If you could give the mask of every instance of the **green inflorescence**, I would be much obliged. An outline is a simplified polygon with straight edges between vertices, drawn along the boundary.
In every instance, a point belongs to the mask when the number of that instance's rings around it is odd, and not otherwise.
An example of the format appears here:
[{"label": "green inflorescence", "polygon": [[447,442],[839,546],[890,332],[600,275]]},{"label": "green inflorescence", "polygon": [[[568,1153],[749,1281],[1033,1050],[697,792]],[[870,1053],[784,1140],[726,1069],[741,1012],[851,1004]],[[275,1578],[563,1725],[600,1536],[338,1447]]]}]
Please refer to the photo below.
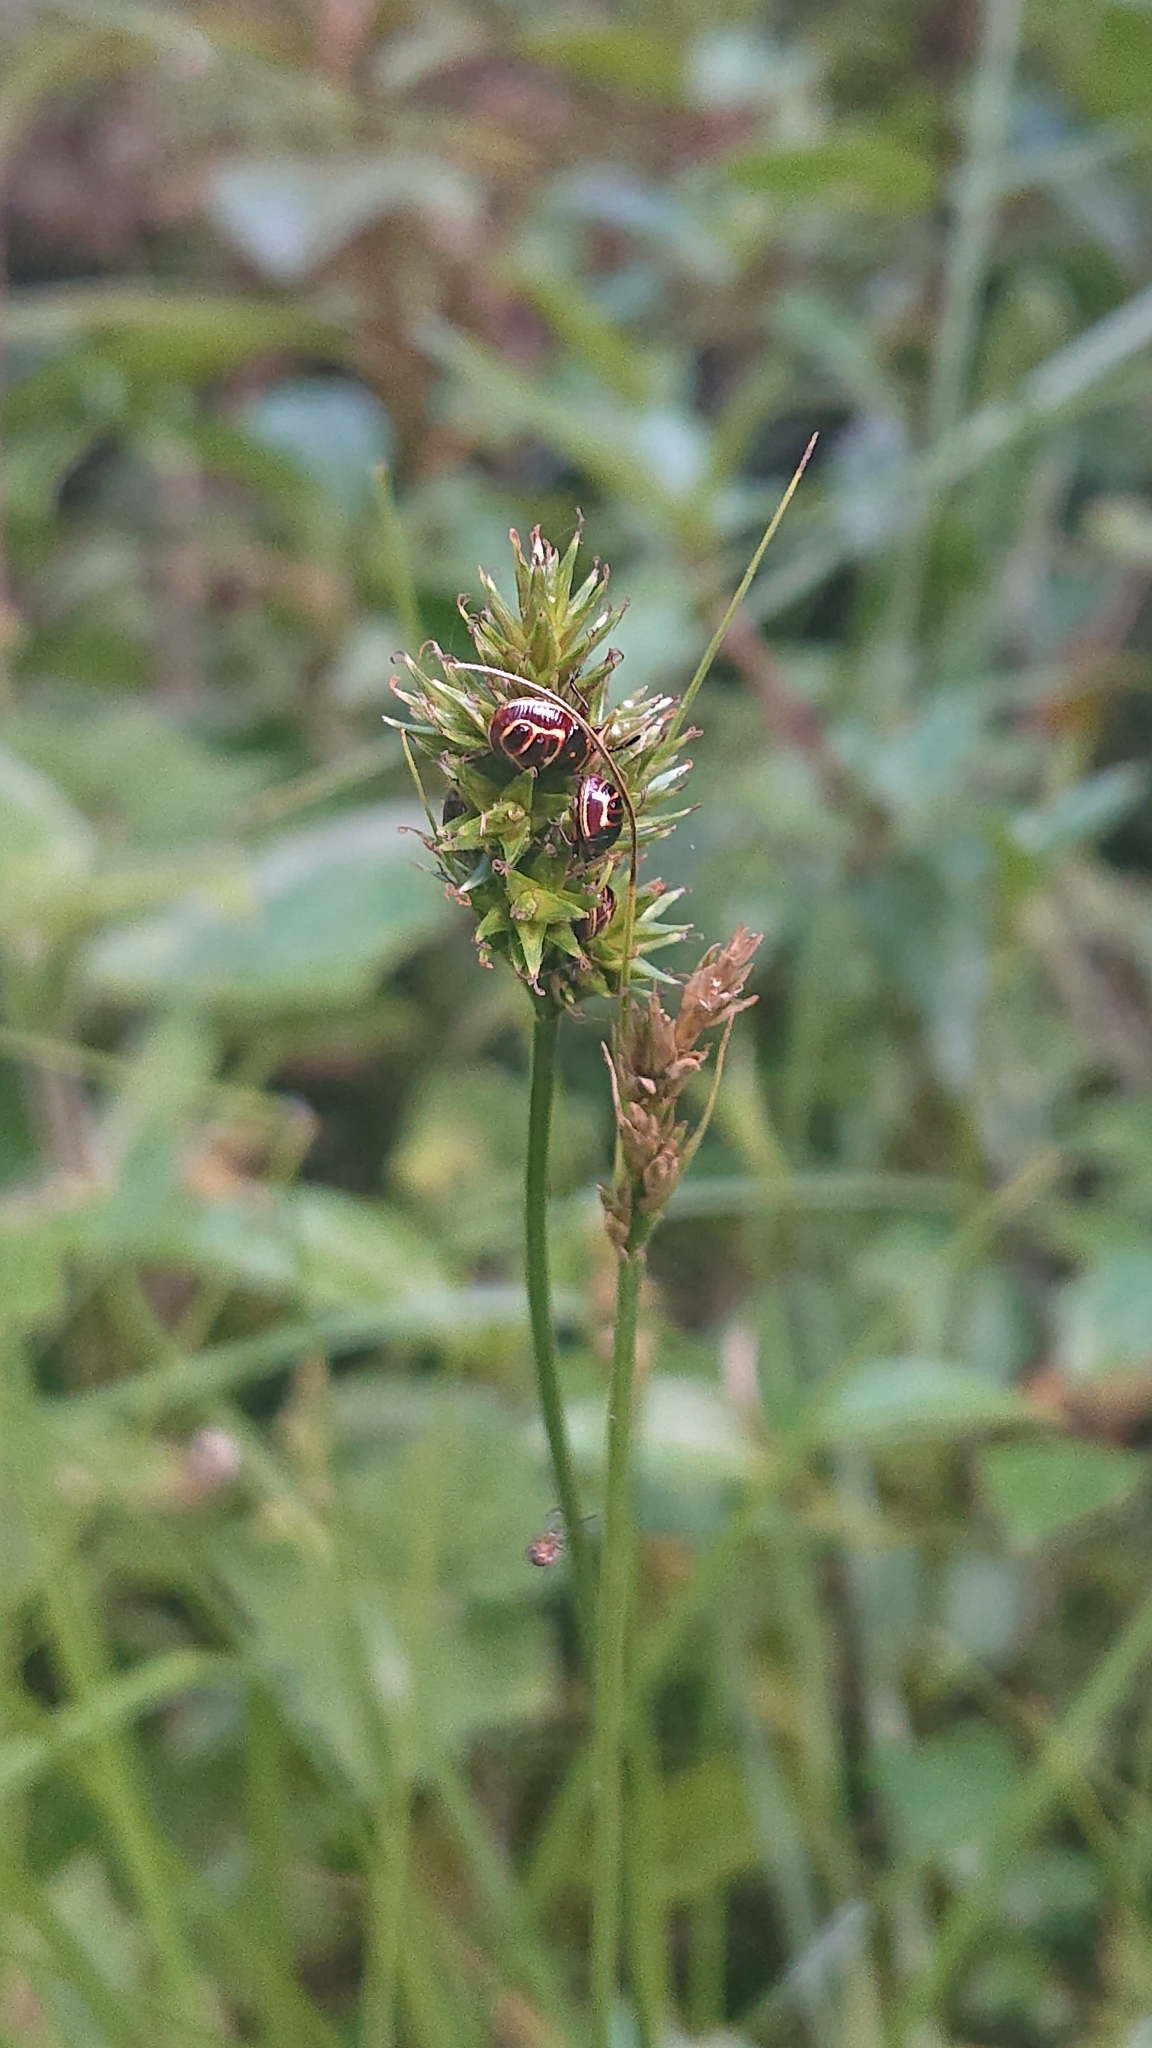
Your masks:
[{"label": "green inflorescence", "polygon": [[[636,875],[639,855],[687,813],[659,808],[679,791],[691,764],[680,755],[687,734],[671,735],[677,699],[645,692],[609,705],[609,684],[622,656],[604,643],[623,612],[606,604],[608,569],[599,563],[573,593],[579,531],[563,556],[536,529],[526,554],[512,531],[519,614],[503,601],[491,577],[480,571],[487,604],[477,616],[459,603],[475,645],[476,661],[457,661],[433,642],[403,660],[407,678],[393,677],[393,688],[412,714],[409,722],[391,721],[438,768],[447,786],[440,818],[435,817],[417,773],[430,825],[426,843],[451,894],[472,909],[481,959],[504,958],[536,994],[568,1008],[586,996],[617,993],[632,981],[662,979],[650,956],[685,935],[664,916],[680,894]],[[577,722],[590,750],[583,771],[564,763],[523,769],[490,744],[489,727],[499,707],[525,698],[568,711]],[[599,774],[621,791],[626,817],[620,838],[607,852],[580,842],[573,810],[582,772]]]}]

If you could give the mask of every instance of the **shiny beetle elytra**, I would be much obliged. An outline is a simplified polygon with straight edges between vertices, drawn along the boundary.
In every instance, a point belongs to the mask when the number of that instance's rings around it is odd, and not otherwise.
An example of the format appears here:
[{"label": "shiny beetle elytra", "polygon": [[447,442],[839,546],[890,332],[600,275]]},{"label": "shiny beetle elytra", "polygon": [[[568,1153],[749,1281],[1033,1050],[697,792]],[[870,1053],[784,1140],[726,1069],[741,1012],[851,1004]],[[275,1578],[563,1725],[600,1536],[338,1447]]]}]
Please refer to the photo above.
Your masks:
[{"label": "shiny beetle elytra", "polygon": [[455,786],[451,786],[444,797],[441,815],[441,825],[446,827],[467,814],[468,806],[461,793]]},{"label": "shiny beetle elytra", "polygon": [[544,769],[560,764],[577,769],[585,763],[589,749],[587,738],[576,718],[563,708],[543,700],[525,698],[512,700],[497,707],[489,723],[488,736],[491,748],[521,769]]},{"label": "shiny beetle elytra", "polygon": [[589,941],[599,935],[610,923],[616,909],[616,899],[611,887],[604,886],[595,904],[576,926],[577,935],[584,941]]},{"label": "shiny beetle elytra", "polygon": [[624,820],[624,804],[620,790],[603,776],[592,774],[583,778],[577,787],[573,808],[574,829],[578,845],[588,853],[604,852],[613,845],[620,835]]}]

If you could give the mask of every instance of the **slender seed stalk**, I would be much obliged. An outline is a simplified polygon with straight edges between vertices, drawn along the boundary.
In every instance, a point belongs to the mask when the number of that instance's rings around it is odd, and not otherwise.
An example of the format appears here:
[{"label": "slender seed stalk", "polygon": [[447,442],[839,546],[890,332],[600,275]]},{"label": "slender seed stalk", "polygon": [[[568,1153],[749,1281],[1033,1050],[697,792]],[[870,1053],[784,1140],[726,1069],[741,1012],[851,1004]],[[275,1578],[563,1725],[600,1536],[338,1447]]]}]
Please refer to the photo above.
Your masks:
[{"label": "slender seed stalk", "polygon": [[597,1610],[593,1750],[595,1817],[592,1881],[591,1985],[595,2048],[609,2048],[620,1941],[623,1818],[623,1765],[627,1715],[626,1653],[633,1578],[634,1538],[631,1492],[636,1337],[640,1294],[646,1265],[642,1241],[621,1254],[618,1274],[614,1350],[608,1414],[608,1458]]},{"label": "slender seed stalk", "polygon": [[539,1397],[571,1562],[578,1623],[585,1656],[591,1658],[593,1611],[593,1574],[565,1421],[556,1361],[547,1232],[548,1166],[559,1013],[552,1004],[543,999],[536,1003],[533,1035],[525,1187],[525,1235],[528,1305]]}]

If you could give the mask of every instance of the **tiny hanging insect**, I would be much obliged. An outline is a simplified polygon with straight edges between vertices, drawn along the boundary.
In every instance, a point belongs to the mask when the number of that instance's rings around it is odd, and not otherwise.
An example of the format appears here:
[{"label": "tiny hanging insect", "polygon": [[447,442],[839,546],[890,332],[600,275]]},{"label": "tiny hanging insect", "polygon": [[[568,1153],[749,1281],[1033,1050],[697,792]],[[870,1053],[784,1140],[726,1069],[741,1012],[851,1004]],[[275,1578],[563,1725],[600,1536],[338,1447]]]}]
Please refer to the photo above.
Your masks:
[{"label": "tiny hanging insect", "polygon": [[550,1517],[545,1530],[530,1542],[526,1550],[526,1558],[533,1565],[542,1569],[552,1566],[563,1556],[566,1548],[566,1534],[561,1512],[557,1509]]}]

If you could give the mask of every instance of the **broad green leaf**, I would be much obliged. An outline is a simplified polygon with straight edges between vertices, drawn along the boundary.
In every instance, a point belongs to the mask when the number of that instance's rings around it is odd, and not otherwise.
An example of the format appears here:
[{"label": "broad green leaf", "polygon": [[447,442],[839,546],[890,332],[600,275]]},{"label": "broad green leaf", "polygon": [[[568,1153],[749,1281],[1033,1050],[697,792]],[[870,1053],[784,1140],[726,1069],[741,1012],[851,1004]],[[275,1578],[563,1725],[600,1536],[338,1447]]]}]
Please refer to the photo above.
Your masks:
[{"label": "broad green leaf", "polygon": [[942,1572],[937,1609],[940,1629],[946,1641],[948,1663],[962,1666],[972,1660],[995,1667],[1016,1653],[1027,1631],[1032,1604],[1030,1576],[1023,1560],[1013,1556],[964,1549],[953,1556]]},{"label": "broad green leaf", "polygon": [[[132,374],[155,374],[197,383],[236,368],[252,358],[278,349],[339,350],[343,339],[337,323],[281,301],[201,291],[195,289],[154,291],[133,286],[67,284],[14,292],[5,323],[8,345],[59,346],[97,340],[102,357]],[[20,409],[26,413],[33,395],[27,382],[19,391]]]},{"label": "broad green leaf", "polygon": [[410,1670],[395,1633],[376,1600],[370,1617],[361,1610],[359,1631],[351,1615],[351,1587],[334,1582],[334,1565],[317,1543],[305,1511],[295,1518],[287,1504],[281,1527],[265,1534],[251,1527],[203,1530],[196,1545],[243,1621],[246,1657],[265,1681],[294,1732],[327,1778],[367,1799],[379,1784],[379,1735],[371,1710],[372,1683],[366,1680],[363,1660],[368,1644],[353,1641],[358,1632],[370,1632],[377,1687],[385,1677],[395,1700],[410,1686]]},{"label": "broad green leaf", "polygon": [[[508,1727],[540,1715],[551,1699],[552,1679],[542,1618],[530,1608],[481,1603],[468,1607],[439,1596],[440,1570],[431,1588],[432,1605],[413,1617],[409,1599],[414,1504],[409,1499],[405,1528],[407,1554],[393,1570],[391,1558],[374,1556],[362,1531],[353,1566],[317,1546],[314,1529],[287,1506],[276,1541],[257,1528],[204,1531],[203,1551],[244,1617],[252,1655],[290,1720],[327,1775],[337,1774],[362,1799],[378,1792],[382,1730],[405,1724],[409,1765],[422,1774],[442,1748],[458,1749],[485,1727]],[[419,1512],[443,1523],[459,1503],[422,1500]],[[529,1591],[531,1569],[517,1545],[518,1562]]]},{"label": "broad green leaf", "polygon": [[[1075,2038],[1075,2004],[1066,1980],[1053,1968],[1052,1956],[1037,1944],[999,1931],[995,1940],[975,1956],[954,2001],[965,2042],[1020,2037],[1021,2027],[1035,2030],[1032,2039]],[[1135,2029],[1120,2036],[1124,2048],[1149,2048],[1140,2022]]]},{"label": "broad green leaf", "polygon": [[[748,18],[745,22],[718,19],[714,25],[703,28],[688,46],[685,59],[686,94],[692,104],[715,110],[760,110],[785,105],[794,120],[810,88],[818,90],[819,58],[806,41],[785,44]],[[811,119],[819,119],[817,107],[813,105]]]},{"label": "broad green leaf", "polygon": [[1020,845],[1031,855],[1050,855],[1099,838],[1132,812],[1145,794],[1148,783],[1148,770],[1140,763],[1126,762],[1087,776],[1044,805],[1018,814],[1013,830]]},{"label": "broad green leaf", "polygon": [[885,1792],[898,1814],[910,1852],[917,1861],[934,1862],[945,1860],[959,1850],[975,1848],[988,1839],[1004,1806],[1020,1782],[1021,1771],[1005,1738],[991,1727],[976,1722],[957,1725],[941,1735],[916,1744],[891,1745],[884,1750],[878,1771]]},{"label": "broad green leaf", "polygon": [[5,723],[6,736],[23,758],[55,781],[100,827],[135,844],[170,847],[204,833],[219,831],[241,803],[268,781],[268,771],[257,758],[218,754],[152,706],[127,704],[89,716],[81,710],[48,712],[18,708]]},{"label": "broad green leaf", "polygon": [[704,1895],[714,1886],[726,1884],[756,1863],[759,1851],[757,1832],[753,1823],[744,1773],[733,1758],[716,1756],[665,1780],[662,1795],[660,1861],[654,1876],[659,1895],[670,1906]]},{"label": "broad green leaf", "polygon": [[1039,1548],[1084,1519],[1124,1504],[1145,1477],[1146,1461],[1139,1453],[1074,1439],[1032,1444],[1006,1444],[990,1447],[981,1454],[979,1468],[984,1488],[1011,1541],[1025,1548]]},{"label": "broad green leaf", "polygon": [[1152,21],[1140,0],[1115,0],[1115,4],[1100,7],[1091,17],[1093,30],[1076,70],[1076,87],[1090,113],[1113,122],[1126,116],[1145,117],[1152,113]]},{"label": "broad green leaf", "polygon": [[459,225],[471,226],[476,218],[479,194],[471,178],[440,156],[384,152],[366,156],[268,157],[224,165],[217,170],[208,190],[208,212],[215,225],[265,276],[280,284],[300,283],[371,222],[386,214],[417,209],[451,218]]},{"label": "broad green leaf", "polygon": [[362,385],[350,379],[324,378],[286,380],[269,386],[246,407],[240,418],[250,436],[291,458],[312,481],[320,483],[338,511],[349,518],[364,513],[373,501],[375,468],[393,458],[394,436],[386,408]]},{"label": "broad green leaf", "polygon": [[31,1203],[23,1207],[15,1203],[0,1212],[0,1328],[23,1333],[55,1317],[63,1301],[63,1260],[67,1249],[63,1232],[51,1212],[38,1215]]},{"label": "broad green leaf", "polygon": [[130,1068],[132,1086],[106,1119],[106,1141],[118,1170],[103,1193],[72,1220],[71,1241],[82,1257],[101,1266],[128,1258],[204,1273],[242,1290],[318,1311],[392,1305],[424,1310],[435,1325],[450,1311],[452,1295],[441,1266],[421,1233],[396,1211],[323,1186],[275,1187],[236,1180],[236,1193],[201,1186],[198,1156],[187,1148],[187,1110],[203,1086],[203,1071],[196,1066],[196,1038],[179,1018],[153,1032]]},{"label": "broad green leaf", "polygon": [[19,924],[35,912],[37,902],[61,884],[72,883],[87,872],[96,852],[96,839],[87,823],[49,779],[6,748],[0,747],[0,930]]},{"label": "broad green leaf", "polygon": [[1001,1908],[1007,1923],[1033,1934],[1040,1931],[1052,1938],[1083,1932],[1101,1908],[1107,1884],[1099,1862],[1085,1850],[1049,1845],[1026,1850],[1018,1857],[1004,1883]]},{"label": "broad green leaf", "polygon": [[250,1199],[214,1201],[198,1205],[187,1230],[187,1253],[200,1266],[243,1287],[297,1300],[309,1308],[351,1307],[446,1292],[444,1274],[422,1235],[393,1210],[360,1201],[332,1189],[304,1185],[285,1191],[257,1190]]},{"label": "broad green leaf", "polygon": [[595,83],[620,89],[639,98],[674,102],[680,97],[683,79],[683,60],[671,39],[623,23],[605,22],[570,26],[560,23],[533,28],[521,38],[530,55]]},{"label": "broad green leaf", "polygon": [[[436,1545],[441,1582],[454,1600],[515,1601],[547,1593],[547,1579],[526,1565],[525,1546],[545,1525],[554,1502],[554,1485],[525,1435],[521,1408],[478,1385],[429,1376],[417,1378],[387,1370],[349,1370],[335,1380],[331,1397],[332,1429],[348,1505],[371,1544],[372,1556],[389,1576],[403,1575],[412,1549],[412,1488],[401,1483],[403,1462],[412,1446],[435,1431],[444,1446],[432,1469],[443,1472],[443,1505]],[[466,1517],[456,1510],[466,1500]]]},{"label": "broad green leaf", "polygon": [[1152,1356],[1152,1251],[1140,1245],[1128,1245],[1104,1252],[1082,1273],[1062,1289],[1057,1301],[1057,1357],[1062,1368],[1077,1378],[1091,1378],[1105,1374],[1146,1369]]},{"label": "broad green leaf", "polygon": [[1029,1418],[1029,1410],[1019,1398],[966,1366],[937,1359],[908,1357],[870,1362],[816,1405],[810,1427],[816,1441],[880,1444],[907,1436],[961,1438]]},{"label": "broad green leaf", "polygon": [[1111,493],[1096,498],[1085,513],[1083,525],[1086,536],[1093,544],[1121,563],[1143,570],[1152,567],[1152,506],[1133,494]]},{"label": "broad green leaf", "polygon": [[842,133],[812,147],[753,152],[730,162],[726,175],[738,186],[793,201],[819,200],[842,207],[857,206],[899,212],[920,210],[933,200],[940,180],[935,166],[904,143],[870,129],[853,134]]},{"label": "broad green leaf", "polygon": [[[5,452],[6,517],[13,531],[26,526],[50,526],[57,512],[59,491],[65,478],[90,448],[93,437],[91,422],[49,418],[19,434]],[[5,720],[6,735],[11,741],[13,733]]]},{"label": "broad green leaf", "polygon": [[251,861],[249,908],[232,916],[204,902],[190,901],[162,916],[109,932],[89,945],[84,964],[86,984],[94,994],[122,1002],[192,1001],[244,1014],[329,1009],[364,1000],[381,976],[440,930],[449,913],[439,882],[417,866],[417,843],[403,832],[422,829],[423,815],[404,804],[367,808],[269,842]]},{"label": "broad green leaf", "polygon": [[[738,269],[727,241],[717,236],[713,221],[693,203],[689,193],[618,167],[593,163],[579,167],[554,181],[547,196],[551,214],[620,234],[652,249],[677,270],[716,287],[734,281]],[[646,292],[641,303],[648,304]]]},{"label": "broad green leaf", "polygon": [[[675,1479],[679,1484],[708,1483],[746,1478],[757,1466],[760,1455],[756,1442],[718,1388],[703,1381],[670,1375],[656,1375],[645,1386],[638,1423],[637,1462],[644,1473],[654,1480]],[[575,1456],[590,1463],[601,1459],[604,1451],[604,1403],[599,1397],[577,1400],[568,1405],[569,1433]]]},{"label": "broad green leaf", "polygon": [[[436,1068],[413,1096],[391,1158],[391,1181],[433,1226],[436,1242],[450,1247],[468,1269],[480,1270],[494,1261],[511,1263],[516,1271],[521,1257],[523,1160],[528,1102],[522,1079],[494,1062],[475,1062],[463,1067]],[[573,1191],[596,1173],[601,1160],[602,1133],[587,1096],[562,1098],[555,1107],[550,1153],[553,1196]]]},{"label": "broad green leaf", "polygon": [[131,1917],[118,1897],[102,1859],[94,1854],[81,1854],[52,1876],[46,1890],[57,1913],[101,1975],[122,1998],[129,1999],[139,1987],[146,1965],[147,1946],[143,1926]]}]

